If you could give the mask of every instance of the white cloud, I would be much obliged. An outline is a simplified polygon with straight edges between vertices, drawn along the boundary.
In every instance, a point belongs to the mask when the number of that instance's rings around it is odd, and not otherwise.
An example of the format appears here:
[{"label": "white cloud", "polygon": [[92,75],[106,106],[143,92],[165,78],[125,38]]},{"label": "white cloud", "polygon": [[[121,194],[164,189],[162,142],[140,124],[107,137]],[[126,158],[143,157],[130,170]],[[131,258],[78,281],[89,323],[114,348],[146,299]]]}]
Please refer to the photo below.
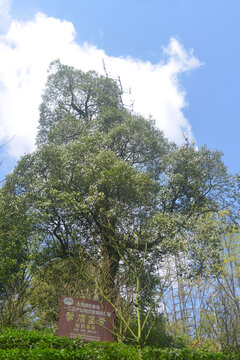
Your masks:
[{"label": "white cloud", "polygon": [[[191,51],[187,52],[175,37],[170,40],[169,44],[164,50],[167,60],[154,65],[149,62],[143,62],[130,57],[124,58],[109,57],[104,51],[88,43],[78,44],[75,40],[75,31],[72,23],[54,18],[38,13],[32,21],[22,22],[12,20],[8,31],[0,37],[0,139],[9,138],[15,135],[14,139],[9,145],[9,154],[16,157],[33,150],[38,122],[38,107],[41,101],[41,94],[47,78],[47,69],[51,61],[58,58],[65,64],[72,65],[85,71],[93,69],[103,74],[102,58],[104,59],[108,70],[113,76],[120,76],[124,87],[131,86],[132,92],[131,97],[135,100],[134,107],[135,111],[147,116],[151,114],[156,120],[157,126],[172,140],[181,144],[183,131],[187,132],[189,136],[193,137],[188,120],[184,117],[183,109],[186,105],[186,95],[179,85],[178,75],[196,68],[201,64]],[[125,95],[124,101],[129,103],[129,96]],[[7,6],[5,12],[7,17]]]}]

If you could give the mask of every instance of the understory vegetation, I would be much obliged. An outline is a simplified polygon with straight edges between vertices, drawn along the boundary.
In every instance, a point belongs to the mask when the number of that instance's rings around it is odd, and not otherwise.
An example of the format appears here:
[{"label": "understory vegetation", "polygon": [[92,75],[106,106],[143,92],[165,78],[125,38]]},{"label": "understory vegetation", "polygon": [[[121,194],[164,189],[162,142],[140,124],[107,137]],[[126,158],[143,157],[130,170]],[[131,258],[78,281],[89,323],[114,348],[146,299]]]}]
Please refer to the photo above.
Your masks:
[{"label": "understory vegetation", "polygon": [[[0,359],[9,359],[13,360],[26,359],[41,359],[46,360],[63,359],[76,360],[74,359],[85,360],[87,359],[92,360],[136,360],[139,358],[135,346],[116,343],[84,343],[76,339],[61,338],[47,333],[33,331],[29,332],[25,331],[16,331],[8,330],[0,333]],[[190,349],[185,348],[181,349],[172,348],[162,349],[155,347],[143,347],[142,358],[145,360],[217,360],[239,360],[239,354],[211,353],[207,351]]]}]

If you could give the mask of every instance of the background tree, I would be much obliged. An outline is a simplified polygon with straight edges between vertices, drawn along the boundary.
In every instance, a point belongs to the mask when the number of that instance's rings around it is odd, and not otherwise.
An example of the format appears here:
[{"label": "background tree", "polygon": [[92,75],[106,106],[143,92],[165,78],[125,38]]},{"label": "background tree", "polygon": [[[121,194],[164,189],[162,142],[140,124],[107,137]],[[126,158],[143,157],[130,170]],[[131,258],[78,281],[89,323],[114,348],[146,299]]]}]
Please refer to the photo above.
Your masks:
[{"label": "background tree", "polygon": [[30,218],[27,214],[28,210],[24,203],[24,200],[10,194],[10,183],[0,192],[0,255],[1,259],[0,266],[0,327],[4,328],[9,326],[20,327],[24,325],[26,316],[31,312],[28,301],[31,291],[31,275],[29,271],[29,267],[33,257],[31,253],[32,243],[34,240],[33,230]]}]

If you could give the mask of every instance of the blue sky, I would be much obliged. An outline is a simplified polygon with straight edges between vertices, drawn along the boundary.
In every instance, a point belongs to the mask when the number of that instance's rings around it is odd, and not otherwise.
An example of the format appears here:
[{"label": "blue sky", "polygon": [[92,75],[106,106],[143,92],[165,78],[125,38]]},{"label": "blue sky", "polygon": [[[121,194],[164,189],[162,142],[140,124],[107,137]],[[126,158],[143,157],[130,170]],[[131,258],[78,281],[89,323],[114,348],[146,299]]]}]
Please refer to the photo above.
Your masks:
[{"label": "blue sky", "polygon": [[1,143],[15,135],[10,144],[2,149],[2,159],[1,176],[10,171],[19,156],[26,152],[33,150],[38,116],[38,106],[41,100],[40,96],[46,80],[46,70],[49,62],[55,58],[61,58],[62,62],[87,70],[91,67],[101,73],[103,57],[111,76],[121,76],[124,88],[131,87],[133,93],[124,99],[127,104],[134,100],[134,110],[145,115],[152,114],[158,127],[172,140],[181,143],[183,130],[200,146],[205,144],[211,149],[220,149],[224,154],[224,161],[231,172],[240,172],[238,156],[240,148],[239,134],[240,126],[239,92],[240,72],[239,66],[240,44],[239,40],[240,30],[240,0],[124,0],[120,1],[108,0],[67,0],[18,0],[12,1],[0,0],[0,131]]}]

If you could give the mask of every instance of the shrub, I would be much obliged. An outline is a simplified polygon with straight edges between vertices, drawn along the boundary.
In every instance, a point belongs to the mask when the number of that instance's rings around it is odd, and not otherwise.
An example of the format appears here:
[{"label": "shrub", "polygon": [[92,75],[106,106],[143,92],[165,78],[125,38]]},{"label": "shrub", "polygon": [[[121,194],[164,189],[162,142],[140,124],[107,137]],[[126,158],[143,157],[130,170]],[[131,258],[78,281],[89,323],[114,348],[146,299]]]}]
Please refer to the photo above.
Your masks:
[{"label": "shrub", "polygon": [[[135,347],[131,345],[127,345],[116,343],[84,343],[79,339],[69,339],[62,337],[57,337],[56,335],[42,332],[5,330],[0,333],[0,360],[4,359],[15,360],[35,360],[39,359],[44,360],[59,360],[63,359],[70,360],[137,360],[137,352]],[[145,347],[142,349],[143,355],[143,360],[240,360],[239,354],[233,354],[213,353],[205,351],[186,349],[177,349],[173,348],[163,349],[155,347]]]}]

